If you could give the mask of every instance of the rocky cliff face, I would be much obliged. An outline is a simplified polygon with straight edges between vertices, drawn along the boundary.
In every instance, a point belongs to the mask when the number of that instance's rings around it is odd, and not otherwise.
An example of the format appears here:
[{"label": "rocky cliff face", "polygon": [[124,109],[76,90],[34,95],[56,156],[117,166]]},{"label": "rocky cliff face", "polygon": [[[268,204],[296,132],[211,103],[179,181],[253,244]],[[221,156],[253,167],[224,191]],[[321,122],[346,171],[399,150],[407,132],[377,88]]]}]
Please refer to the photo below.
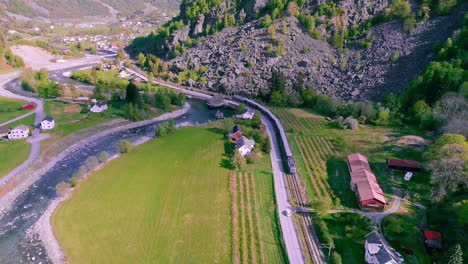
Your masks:
[{"label": "rocky cliff face", "polygon": [[368,99],[377,99],[387,92],[404,90],[412,78],[421,73],[431,58],[430,54],[436,42],[444,42],[452,33],[456,26],[456,16],[462,16],[460,12],[456,15],[437,18],[420,26],[411,34],[404,32],[401,22],[397,21],[381,24],[371,29],[369,34],[374,40],[370,48],[365,49],[357,45],[351,46],[348,52],[340,52],[326,42],[311,38],[293,16],[278,24],[278,29],[282,23],[289,23],[287,34],[277,33],[277,37],[284,39],[285,54],[277,57],[268,54],[267,47],[273,42],[266,29],[258,27],[258,21],[250,22],[241,27],[232,27],[206,39],[194,47],[188,49],[186,53],[168,62],[179,69],[206,67],[207,85],[188,80],[186,84],[199,88],[229,93],[239,93],[249,95],[257,95],[262,89],[267,90],[269,80],[273,71],[279,71],[285,75],[291,93],[295,93],[291,88],[298,74],[303,73],[305,84],[318,92],[334,96],[349,101]]}]

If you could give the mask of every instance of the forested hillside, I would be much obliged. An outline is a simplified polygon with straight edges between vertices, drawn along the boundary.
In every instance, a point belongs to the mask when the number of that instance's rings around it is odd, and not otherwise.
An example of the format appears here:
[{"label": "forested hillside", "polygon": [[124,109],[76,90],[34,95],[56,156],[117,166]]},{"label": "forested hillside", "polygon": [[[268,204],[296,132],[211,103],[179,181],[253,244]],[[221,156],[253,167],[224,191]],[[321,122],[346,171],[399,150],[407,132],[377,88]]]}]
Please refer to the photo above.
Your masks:
[{"label": "forested hillside", "polygon": [[128,14],[144,10],[151,6],[162,9],[174,10],[179,8],[180,0],[134,0],[130,1],[120,0],[62,0],[55,1],[41,0],[30,1],[32,0],[0,0],[0,5],[3,5],[11,13],[33,18],[35,17],[56,18],[76,18],[88,16],[99,16],[103,17],[111,14],[110,8],[111,9]]}]

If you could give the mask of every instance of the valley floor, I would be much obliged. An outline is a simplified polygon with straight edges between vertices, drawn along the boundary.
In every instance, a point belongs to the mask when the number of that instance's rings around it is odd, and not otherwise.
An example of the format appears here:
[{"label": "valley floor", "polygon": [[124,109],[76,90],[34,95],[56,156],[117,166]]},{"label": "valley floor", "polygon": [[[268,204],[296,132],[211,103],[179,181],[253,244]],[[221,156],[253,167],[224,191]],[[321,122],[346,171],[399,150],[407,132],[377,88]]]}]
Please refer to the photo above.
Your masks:
[{"label": "valley floor", "polygon": [[226,165],[226,152],[228,148],[223,132],[216,128],[189,127],[178,130],[173,134],[152,140],[120,158],[80,183],[69,199],[60,205],[52,218],[55,233],[64,251],[71,263],[230,263],[249,263],[255,259],[257,263],[284,263],[285,258],[276,219],[272,176],[268,164],[268,158],[243,172],[230,173]]}]

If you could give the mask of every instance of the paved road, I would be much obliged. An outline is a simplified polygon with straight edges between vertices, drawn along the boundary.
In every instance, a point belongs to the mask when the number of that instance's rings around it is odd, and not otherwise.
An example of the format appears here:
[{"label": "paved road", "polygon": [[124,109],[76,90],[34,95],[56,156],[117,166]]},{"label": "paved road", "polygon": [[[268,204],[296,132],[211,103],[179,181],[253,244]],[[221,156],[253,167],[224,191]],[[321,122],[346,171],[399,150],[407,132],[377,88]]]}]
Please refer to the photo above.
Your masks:
[{"label": "paved road", "polygon": [[[36,98],[19,95],[11,92],[5,89],[5,84],[19,77],[22,72],[7,73],[9,74],[0,75],[0,96],[23,100],[30,102],[35,102],[37,105],[36,109],[31,113],[36,113],[35,120],[35,125],[42,121],[45,117],[43,100]],[[0,179],[0,185],[4,184],[39,157],[40,153],[40,144],[42,137],[39,129],[35,128],[32,133],[32,137],[29,141],[31,144],[31,150],[27,160],[10,172],[7,175]],[[71,60],[61,63],[50,64],[46,66],[46,70],[53,71],[66,69],[100,62],[102,57],[107,57],[110,55],[102,56],[96,56],[87,56],[83,58]]]},{"label": "paved road", "polygon": [[298,235],[295,229],[295,225],[293,216],[287,217],[284,212],[287,210],[291,210],[292,208],[288,201],[288,193],[285,182],[283,163],[280,158],[281,154],[276,136],[274,136],[274,125],[267,119],[262,117],[262,122],[266,125],[268,134],[270,138],[272,148],[270,153],[274,179],[274,185],[278,212],[283,238],[290,263],[294,264],[299,263],[306,263],[302,250],[299,244],[299,240]]},{"label": "paved road", "polygon": [[0,124],[0,128],[1,127],[14,122],[22,119],[26,117],[35,113],[35,111],[31,111],[27,113],[10,120]]}]

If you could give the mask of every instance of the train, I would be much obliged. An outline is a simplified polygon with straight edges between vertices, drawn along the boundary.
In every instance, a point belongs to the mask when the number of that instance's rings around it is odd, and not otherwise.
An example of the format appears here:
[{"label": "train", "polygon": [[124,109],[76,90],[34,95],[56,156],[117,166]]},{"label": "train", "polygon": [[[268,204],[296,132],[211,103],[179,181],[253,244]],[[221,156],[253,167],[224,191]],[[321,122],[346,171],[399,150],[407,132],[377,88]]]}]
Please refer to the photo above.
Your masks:
[{"label": "train", "polygon": [[273,122],[275,131],[274,131],[280,144],[280,149],[283,160],[286,166],[289,173],[293,175],[296,173],[296,168],[293,155],[285,132],[283,127],[278,119],[267,108],[260,104],[254,101],[244,97],[235,94],[232,98],[237,101],[245,103],[246,105],[258,110],[264,114],[267,118]]}]

